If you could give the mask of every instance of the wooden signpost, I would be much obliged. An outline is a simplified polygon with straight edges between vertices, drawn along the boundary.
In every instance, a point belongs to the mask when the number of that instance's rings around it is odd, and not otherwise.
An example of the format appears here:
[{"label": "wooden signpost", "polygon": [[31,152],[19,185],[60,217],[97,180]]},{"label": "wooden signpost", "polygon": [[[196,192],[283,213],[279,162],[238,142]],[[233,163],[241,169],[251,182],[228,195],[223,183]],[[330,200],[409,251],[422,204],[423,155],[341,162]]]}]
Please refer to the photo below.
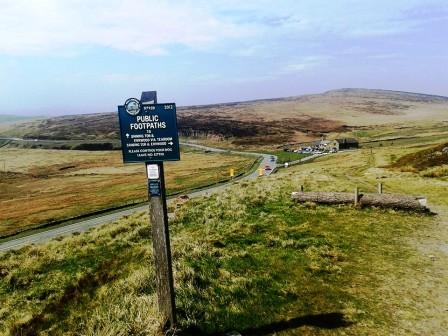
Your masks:
[{"label": "wooden signpost", "polygon": [[152,235],[156,277],[156,284],[159,310],[165,320],[164,324],[169,324],[170,329],[174,328],[176,324],[174,285],[169,234],[163,161],[173,161],[180,160],[179,142],[177,129],[176,108],[175,103],[163,104],[157,104],[157,91],[142,92],[141,100],[133,98],[128,99],[123,106],[118,106],[122,149],[124,163],[135,162],[144,162],[148,179],[148,191],[150,224],[152,228]]}]

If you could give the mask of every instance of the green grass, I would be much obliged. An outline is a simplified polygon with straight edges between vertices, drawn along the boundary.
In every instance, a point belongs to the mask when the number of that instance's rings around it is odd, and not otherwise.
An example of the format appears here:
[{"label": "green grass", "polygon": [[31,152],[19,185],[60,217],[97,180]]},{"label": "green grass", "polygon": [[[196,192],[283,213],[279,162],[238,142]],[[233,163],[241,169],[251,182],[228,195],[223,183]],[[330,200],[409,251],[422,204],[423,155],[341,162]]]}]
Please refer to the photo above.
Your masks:
[{"label": "green grass", "polygon": [[[249,334],[262,334],[267,331],[279,335],[314,334],[343,335],[377,335],[392,334],[397,322],[393,315],[397,308],[413,311],[415,307],[400,303],[400,299],[385,290],[389,284],[384,278],[384,274],[396,274],[409,267],[421,267],[422,262],[413,260],[413,251],[402,239],[413,235],[417,226],[421,230],[432,223],[430,217],[399,212],[368,209],[360,210],[349,207],[319,207],[298,205],[290,201],[289,194],[302,183],[302,176],[283,175],[278,182],[268,178],[257,184],[240,183],[228,192],[203,199],[190,201],[176,212],[176,220],[170,223],[176,292],[180,328],[197,335],[236,330]],[[156,311],[153,260],[149,226],[145,215],[136,215],[110,225],[44,245],[7,253],[0,257],[0,319],[5,322],[0,326],[0,333],[18,335],[53,334],[78,335],[156,335],[161,323]],[[328,318],[326,323],[318,323],[314,315]]]},{"label": "green grass", "polygon": [[[235,330],[247,335],[399,335],[440,334],[437,322],[444,323],[439,296],[444,256],[443,252],[431,252],[440,263],[431,260],[423,242],[440,236],[444,231],[440,224],[448,205],[446,178],[428,178],[419,174],[386,168],[391,159],[420,151],[420,144],[344,152],[320,158],[309,164],[296,166],[255,182],[238,182],[227,191],[207,198],[191,200],[176,210],[175,219],[170,224],[176,296],[180,329],[192,335],[213,335]],[[154,266],[148,218],[143,214],[137,214],[105,226],[38,246],[32,246],[0,255],[0,335],[159,335],[162,321],[157,312]],[[358,209],[348,206],[317,206],[313,204],[298,205],[290,200],[290,193],[304,186],[306,191],[352,191],[356,185],[363,191],[373,192],[378,181],[382,181],[386,192],[425,195],[431,208],[443,211],[440,217],[378,209]],[[429,320],[436,331],[421,329],[429,326]]]}]

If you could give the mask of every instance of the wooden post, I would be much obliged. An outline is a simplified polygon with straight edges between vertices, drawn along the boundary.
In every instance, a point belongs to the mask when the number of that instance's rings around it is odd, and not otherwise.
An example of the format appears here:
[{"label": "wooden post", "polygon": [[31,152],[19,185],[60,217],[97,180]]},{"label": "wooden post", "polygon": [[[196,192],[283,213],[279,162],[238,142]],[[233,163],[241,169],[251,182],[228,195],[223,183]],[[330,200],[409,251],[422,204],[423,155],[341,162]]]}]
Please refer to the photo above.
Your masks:
[{"label": "wooden post", "polygon": [[304,191],[304,187],[302,184],[300,187],[300,191],[303,192]]},{"label": "wooden post", "polygon": [[358,187],[355,188],[354,197],[354,205],[356,206],[358,205],[359,197],[359,191]]},{"label": "wooden post", "polygon": [[[174,291],[174,281],[173,276],[168,222],[164,173],[164,167],[163,162],[144,164],[148,174],[148,187],[149,213],[152,236],[155,265],[156,285],[159,311],[164,319],[163,323],[165,328],[169,323],[169,329],[174,329],[176,325],[175,296]],[[141,102],[143,104],[157,104],[157,92],[143,92]],[[154,176],[150,176],[148,165],[157,166],[157,170],[154,174]]]},{"label": "wooden post", "polygon": [[151,195],[151,190],[148,194],[149,200],[149,206],[150,222],[152,230],[153,249],[154,253],[156,280],[156,284],[158,299],[158,304],[159,310],[165,320],[163,324],[169,323],[171,329],[175,328],[176,322],[174,284],[172,269],[171,251],[170,244],[168,222],[166,201],[166,197],[163,161],[156,164],[159,170],[160,180],[155,182],[160,182],[160,196]]},{"label": "wooden post", "polygon": [[380,181],[378,184],[378,194],[382,194],[383,192],[383,185]]}]

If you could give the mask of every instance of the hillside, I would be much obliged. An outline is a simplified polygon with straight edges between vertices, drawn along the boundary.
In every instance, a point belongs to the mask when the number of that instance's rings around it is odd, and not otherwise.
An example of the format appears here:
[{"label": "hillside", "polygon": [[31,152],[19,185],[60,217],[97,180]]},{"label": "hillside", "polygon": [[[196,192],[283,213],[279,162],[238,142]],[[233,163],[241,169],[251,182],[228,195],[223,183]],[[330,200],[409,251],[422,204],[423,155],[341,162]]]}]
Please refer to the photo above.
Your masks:
[{"label": "hillside", "polygon": [[437,146],[408,154],[401,157],[388,167],[401,169],[401,171],[418,172],[423,175],[429,177],[439,177],[448,176],[448,142]]},{"label": "hillside", "polygon": [[11,123],[21,121],[36,119],[43,118],[41,117],[31,117],[14,115],[2,114],[0,114],[0,123]]},{"label": "hillside", "polygon": [[[214,139],[230,139],[234,145],[275,144],[313,140],[329,133],[342,133],[360,126],[427,121],[440,121],[448,119],[448,98],[444,97],[412,93],[380,90],[354,89],[341,89],[314,95],[209,105],[178,107],[178,122],[180,135],[186,137],[196,137]],[[11,135],[18,135],[30,138],[49,139],[118,139],[118,123],[116,113],[99,113],[84,115],[66,116],[24,123],[5,133]]]},{"label": "hillside", "polygon": [[[432,209],[447,214],[446,179],[427,178],[384,168],[391,154],[412,153],[422,150],[419,145],[395,146],[347,152],[324,157],[306,165],[295,166],[253,183],[238,183],[223,193],[189,201],[177,210],[170,222],[173,262],[180,335],[225,335],[235,329],[243,335],[443,335],[446,330],[446,314],[447,272],[446,243],[448,235],[445,216],[429,216],[399,211],[335,206],[300,205],[290,201],[289,193],[304,185],[306,191],[352,191],[356,185],[368,193],[374,191],[379,180],[384,183],[386,193],[425,194]],[[0,255],[0,319],[0,335],[161,335],[154,281],[154,260],[147,214],[140,213],[90,231]]]},{"label": "hillside", "polygon": [[13,130],[17,128],[20,123],[34,121],[43,118],[41,117],[21,116],[15,115],[4,114],[0,114],[0,134],[7,132],[9,130],[13,129]]},{"label": "hillside", "polygon": [[206,114],[227,117],[237,120],[251,120],[261,117],[266,120],[279,120],[304,116],[331,119],[349,125],[365,125],[400,122],[410,120],[424,120],[428,118],[446,120],[448,109],[448,97],[396,91],[364,89],[341,89],[330,91],[320,94],[234,103],[185,107],[186,114]]}]

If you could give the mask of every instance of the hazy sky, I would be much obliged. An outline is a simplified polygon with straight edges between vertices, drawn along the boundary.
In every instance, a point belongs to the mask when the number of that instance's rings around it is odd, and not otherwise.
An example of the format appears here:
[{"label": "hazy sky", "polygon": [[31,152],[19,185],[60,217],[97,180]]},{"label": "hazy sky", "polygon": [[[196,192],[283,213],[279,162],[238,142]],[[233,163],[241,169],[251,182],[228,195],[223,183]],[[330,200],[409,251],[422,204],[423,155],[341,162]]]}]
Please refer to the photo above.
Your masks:
[{"label": "hazy sky", "polygon": [[190,1],[110,0],[0,0],[0,113],[29,114],[59,114],[113,111],[129,97],[140,97],[141,90],[158,90],[159,102],[175,102],[179,105],[201,104],[316,93],[331,89],[346,87],[380,88],[448,95],[448,0],[314,0],[242,1],[194,0]]}]

